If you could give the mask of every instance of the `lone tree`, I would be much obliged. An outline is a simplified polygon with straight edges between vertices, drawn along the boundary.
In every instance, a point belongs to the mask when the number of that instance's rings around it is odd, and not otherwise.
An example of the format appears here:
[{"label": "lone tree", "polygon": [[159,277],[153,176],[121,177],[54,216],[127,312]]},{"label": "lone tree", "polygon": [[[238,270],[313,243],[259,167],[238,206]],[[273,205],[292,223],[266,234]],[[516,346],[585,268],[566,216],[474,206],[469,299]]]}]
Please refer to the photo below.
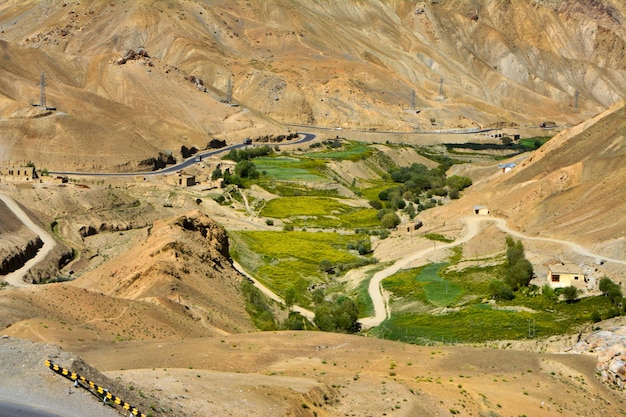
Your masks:
[{"label": "lone tree", "polygon": [[622,302],[622,294],[620,286],[612,281],[611,279],[605,276],[600,280],[599,284],[599,288],[602,292],[604,296],[608,297],[612,303],[616,305]]},{"label": "lone tree", "polygon": [[523,246],[520,240],[516,242],[508,235],[506,239],[507,247],[507,251],[508,269],[505,281],[513,290],[517,290],[528,285],[534,273],[532,265],[526,258]]}]

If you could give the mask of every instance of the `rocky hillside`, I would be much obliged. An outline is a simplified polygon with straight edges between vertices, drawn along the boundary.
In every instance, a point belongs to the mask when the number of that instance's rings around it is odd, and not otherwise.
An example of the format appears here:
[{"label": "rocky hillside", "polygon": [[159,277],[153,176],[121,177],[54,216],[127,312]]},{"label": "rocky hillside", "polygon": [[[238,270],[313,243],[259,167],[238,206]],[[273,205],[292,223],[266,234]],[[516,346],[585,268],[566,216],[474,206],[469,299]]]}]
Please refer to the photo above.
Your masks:
[{"label": "rocky hillside", "polygon": [[457,211],[471,213],[473,205],[487,205],[491,212],[508,219],[510,225],[526,233],[571,240],[591,247],[595,245],[597,251],[621,260],[626,249],[623,232],[626,228],[626,206],[622,203],[626,198],[626,189],[622,186],[626,178],[626,143],[624,139],[626,132],[626,107],[621,103],[585,122],[559,134],[535,152],[508,161],[517,165],[506,174],[495,164],[486,169],[482,167],[477,169],[483,175],[487,171],[489,175],[478,181],[455,206]]},{"label": "rocky hillside", "polygon": [[[180,146],[203,148],[212,137],[223,137],[231,141],[262,133],[285,133],[285,123],[402,131],[484,126],[499,122],[523,125],[549,120],[562,124],[579,122],[623,98],[626,87],[625,31],[626,5],[618,0],[519,1],[507,2],[492,0],[414,2],[393,0],[315,2],[311,1],[138,1],[121,3],[101,0],[33,2],[9,0],[0,4],[0,49],[4,58],[0,73],[0,120],[3,132],[0,148],[1,159],[28,160],[48,169],[137,169],[139,161],[170,152],[179,157]],[[46,74],[46,103],[56,111],[30,106],[40,102],[40,71]],[[238,108],[221,103],[228,99],[229,85]]]},{"label": "rocky hillside", "polygon": [[6,334],[47,341],[74,347],[94,341],[111,342],[129,339],[174,339],[220,335],[254,330],[244,307],[244,302],[240,292],[240,276],[233,268],[228,259],[228,244],[224,230],[204,215],[194,212],[170,220],[156,222],[147,235],[130,249],[99,268],[71,282],[42,286],[34,286],[22,289],[8,288],[0,292],[0,326]]}]

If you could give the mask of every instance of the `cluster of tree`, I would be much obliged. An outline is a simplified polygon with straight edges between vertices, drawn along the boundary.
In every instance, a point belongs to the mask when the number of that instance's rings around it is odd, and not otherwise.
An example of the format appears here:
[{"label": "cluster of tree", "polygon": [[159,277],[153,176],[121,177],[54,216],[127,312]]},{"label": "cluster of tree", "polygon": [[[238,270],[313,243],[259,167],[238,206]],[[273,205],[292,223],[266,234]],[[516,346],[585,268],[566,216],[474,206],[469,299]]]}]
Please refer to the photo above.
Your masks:
[{"label": "cluster of tree", "polygon": [[361,326],[358,320],[358,308],[355,302],[349,298],[344,296],[340,296],[330,301],[325,300],[318,304],[314,311],[315,313],[314,323],[320,330],[329,332],[350,333],[355,333],[361,331]]},{"label": "cluster of tree", "polygon": [[183,158],[184,159],[188,158],[197,153],[198,151],[199,150],[195,147],[188,148],[184,145],[182,146],[181,147],[181,154]]},{"label": "cluster of tree", "polygon": [[526,259],[523,246],[521,241],[516,241],[508,235],[506,239],[507,249],[506,255],[507,259],[507,267],[503,280],[497,279],[492,280],[489,284],[489,291],[494,299],[510,300],[514,298],[514,292],[519,290],[528,286],[533,276],[534,271],[531,263]]},{"label": "cluster of tree", "polygon": [[[446,172],[453,162],[449,159],[444,159],[437,168],[429,169],[424,164],[413,164],[409,167],[403,167],[397,168],[390,172],[391,180],[402,185],[388,188],[380,192],[377,200],[370,201],[371,206],[378,209],[404,210],[412,219],[416,213],[435,206],[437,202],[432,196],[448,197],[458,199],[462,190],[472,185],[472,179],[456,175],[446,178]],[[395,226],[389,217],[388,225]],[[387,212],[380,214],[381,219]]]},{"label": "cluster of tree", "polygon": [[233,149],[226,155],[222,159],[228,160],[232,160],[238,162],[245,160],[249,160],[258,157],[269,155],[273,152],[271,146],[263,145],[265,146],[247,148],[243,149]]},{"label": "cluster of tree", "polygon": [[218,166],[212,173],[211,177],[214,181],[219,178],[224,178],[224,183],[236,185],[240,188],[244,187],[243,180],[244,178],[255,179],[259,177],[259,172],[258,172],[255,164],[249,160],[245,159],[240,161],[236,164],[234,174],[232,174],[228,171],[223,171]]}]

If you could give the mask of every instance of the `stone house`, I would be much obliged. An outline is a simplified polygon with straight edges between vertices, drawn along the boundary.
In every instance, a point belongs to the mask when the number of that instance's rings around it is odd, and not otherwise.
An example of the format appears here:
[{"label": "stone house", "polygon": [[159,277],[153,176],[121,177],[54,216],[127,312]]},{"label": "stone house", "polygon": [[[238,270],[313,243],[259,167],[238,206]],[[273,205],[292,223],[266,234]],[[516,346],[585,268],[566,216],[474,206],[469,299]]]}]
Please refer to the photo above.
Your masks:
[{"label": "stone house", "polygon": [[549,286],[553,288],[562,288],[572,286],[584,290],[588,281],[587,277],[581,267],[575,264],[567,263],[556,263],[548,266],[548,272],[547,281]]}]

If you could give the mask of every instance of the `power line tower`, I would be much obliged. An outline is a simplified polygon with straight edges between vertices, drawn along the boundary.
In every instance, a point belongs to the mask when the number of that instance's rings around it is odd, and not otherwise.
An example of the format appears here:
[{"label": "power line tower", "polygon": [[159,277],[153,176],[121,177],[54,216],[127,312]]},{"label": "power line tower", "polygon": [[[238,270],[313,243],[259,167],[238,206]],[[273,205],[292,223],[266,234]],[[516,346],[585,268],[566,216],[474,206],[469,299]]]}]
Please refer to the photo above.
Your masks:
[{"label": "power line tower", "polygon": [[40,85],[40,107],[44,108],[48,107],[46,105],[45,86],[45,76],[43,71],[41,72]]}]

